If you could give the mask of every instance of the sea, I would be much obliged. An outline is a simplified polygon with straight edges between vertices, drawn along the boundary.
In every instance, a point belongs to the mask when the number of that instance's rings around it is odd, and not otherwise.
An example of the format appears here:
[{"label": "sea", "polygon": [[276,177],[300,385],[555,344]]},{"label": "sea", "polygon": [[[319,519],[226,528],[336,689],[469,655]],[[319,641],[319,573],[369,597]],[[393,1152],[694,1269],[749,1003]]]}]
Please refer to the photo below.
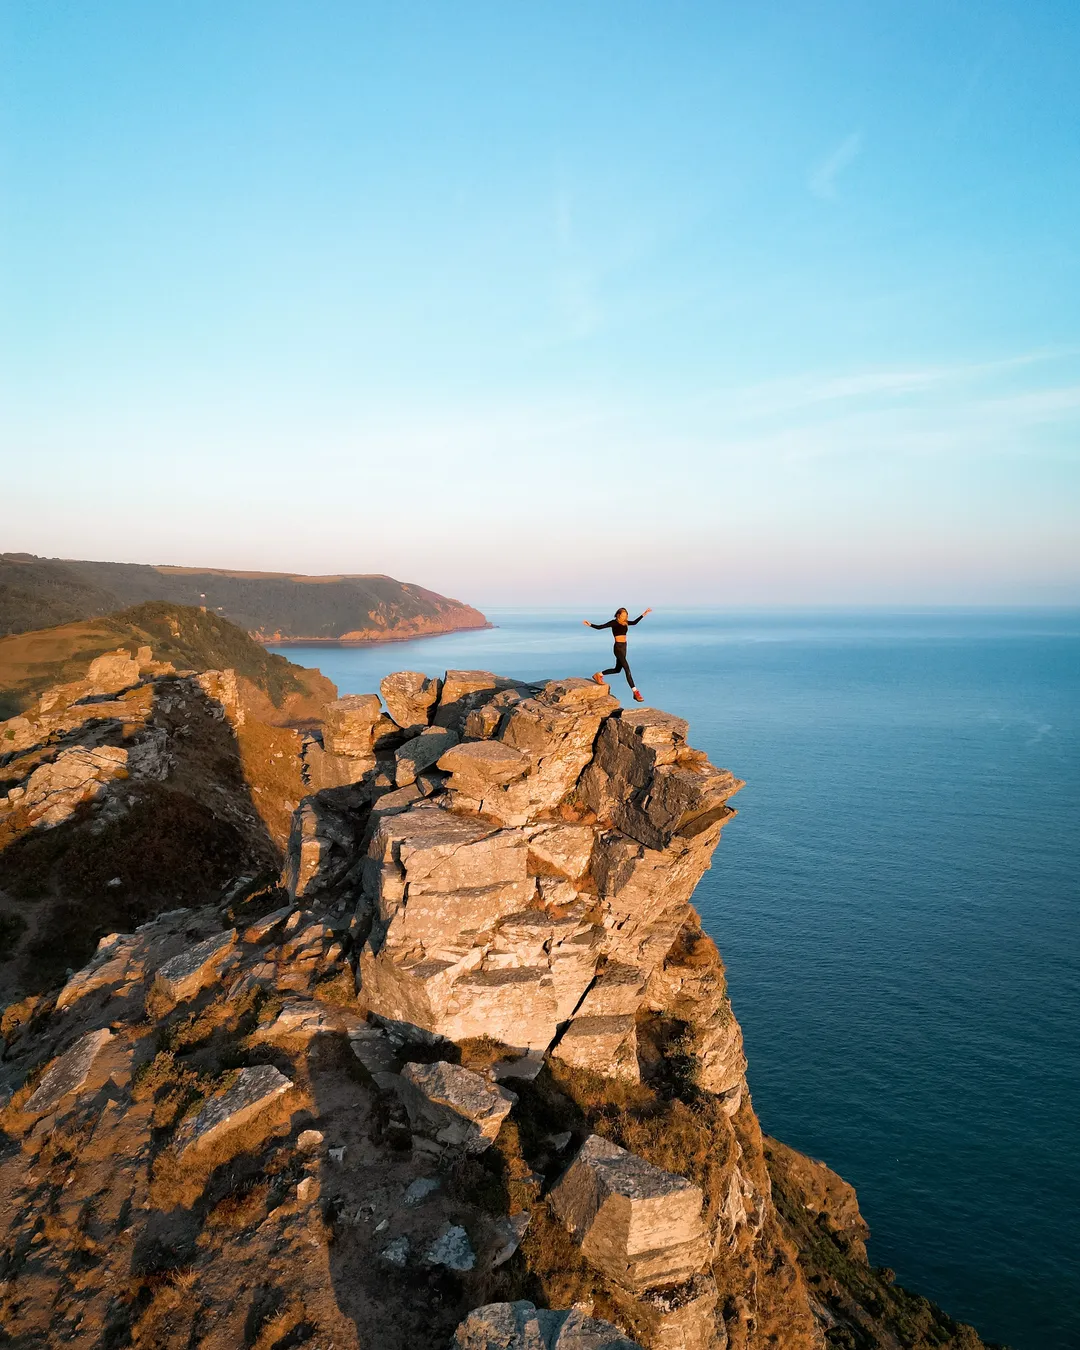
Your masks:
[{"label": "sea", "polygon": [[[871,1231],[870,1259],[992,1340],[1023,1350],[1077,1350],[1080,1333],[1080,611],[750,613],[659,609],[630,631],[630,664],[647,703],[689,719],[691,743],[747,782],[694,902],[726,962],[733,1005],[744,1030],[753,1098],[765,1131],[826,1162],[854,1184]],[[319,667],[346,693],[376,691],[381,676],[395,669],[482,668],[525,679],[587,675],[610,664],[610,634],[589,631],[576,610],[490,612],[493,629],[368,647],[279,649],[293,661]],[[629,704],[622,676],[612,689]]]}]

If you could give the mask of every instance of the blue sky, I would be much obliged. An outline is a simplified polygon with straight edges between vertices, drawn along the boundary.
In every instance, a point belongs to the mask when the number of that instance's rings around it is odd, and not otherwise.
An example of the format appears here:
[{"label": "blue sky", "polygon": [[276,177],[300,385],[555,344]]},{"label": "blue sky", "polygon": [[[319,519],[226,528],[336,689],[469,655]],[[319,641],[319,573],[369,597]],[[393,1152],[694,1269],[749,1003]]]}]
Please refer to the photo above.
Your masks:
[{"label": "blue sky", "polygon": [[317,572],[382,571],[484,604],[601,601],[616,592],[642,603],[1078,603],[1080,581],[1080,10],[1068,2],[660,3],[330,3],[8,0],[0,17],[0,547],[52,555]]}]

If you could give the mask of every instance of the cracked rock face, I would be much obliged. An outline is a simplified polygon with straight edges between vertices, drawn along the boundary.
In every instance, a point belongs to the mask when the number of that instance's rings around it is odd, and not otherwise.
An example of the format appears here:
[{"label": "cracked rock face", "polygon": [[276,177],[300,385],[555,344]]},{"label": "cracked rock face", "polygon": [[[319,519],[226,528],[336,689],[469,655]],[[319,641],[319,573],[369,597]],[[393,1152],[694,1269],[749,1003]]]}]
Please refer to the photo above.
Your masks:
[{"label": "cracked rock face", "polygon": [[[433,720],[459,739],[436,762],[447,777],[441,791],[380,811],[377,800],[365,859],[358,923],[371,931],[357,964],[361,998],[374,1013],[456,1041],[486,1035],[519,1051],[555,1051],[570,1066],[632,1081],[638,1080],[635,1017],[651,1003],[645,993],[689,915],[688,902],[732,810],[724,803],[743,784],[687,746],[685,721],[647,708],[624,713],[605,688],[584,680],[558,680],[516,687],[485,672],[448,672]],[[714,1077],[737,1099],[743,1064],[718,1022]],[[679,994],[687,1008],[695,1001],[688,977],[685,990],[654,981],[654,995]],[[433,728],[397,751],[399,757],[435,734]]]}]

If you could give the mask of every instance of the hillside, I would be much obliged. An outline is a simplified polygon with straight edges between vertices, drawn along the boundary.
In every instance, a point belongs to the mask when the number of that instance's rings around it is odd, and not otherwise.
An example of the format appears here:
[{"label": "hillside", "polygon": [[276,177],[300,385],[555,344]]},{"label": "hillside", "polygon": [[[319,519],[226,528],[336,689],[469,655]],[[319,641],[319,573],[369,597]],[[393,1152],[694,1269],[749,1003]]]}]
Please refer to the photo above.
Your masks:
[{"label": "hillside", "polygon": [[151,646],[157,660],[170,663],[178,669],[198,672],[230,667],[253,684],[288,721],[317,716],[320,705],[335,696],[334,687],[317,671],[297,666],[278,655],[269,653],[240,628],[218,615],[159,601],[146,603],[106,616],[0,637],[0,717],[11,717],[48,686],[81,678],[91,660],[120,646],[133,654],[142,646]]},{"label": "hillside", "polygon": [[478,610],[424,588],[381,575],[313,576],[38,558],[29,554],[0,554],[0,636],[97,617],[151,600],[200,607],[223,615],[263,643],[348,643],[399,639],[488,626],[486,618]]}]

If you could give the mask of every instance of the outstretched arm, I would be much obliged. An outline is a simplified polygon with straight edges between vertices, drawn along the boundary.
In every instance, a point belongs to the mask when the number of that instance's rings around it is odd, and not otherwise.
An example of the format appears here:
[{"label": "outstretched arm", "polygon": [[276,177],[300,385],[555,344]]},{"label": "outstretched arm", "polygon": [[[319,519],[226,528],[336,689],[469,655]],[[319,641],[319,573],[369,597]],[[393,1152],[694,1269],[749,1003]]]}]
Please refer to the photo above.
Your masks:
[{"label": "outstretched arm", "polygon": [[582,621],[585,625],[595,629],[611,629],[614,623],[614,619],[603,623],[593,623],[587,620]]},{"label": "outstretched arm", "polygon": [[651,612],[651,607],[649,607],[636,619],[632,620],[628,620],[628,624],[634,625],[638,624],[647,614]]}]

